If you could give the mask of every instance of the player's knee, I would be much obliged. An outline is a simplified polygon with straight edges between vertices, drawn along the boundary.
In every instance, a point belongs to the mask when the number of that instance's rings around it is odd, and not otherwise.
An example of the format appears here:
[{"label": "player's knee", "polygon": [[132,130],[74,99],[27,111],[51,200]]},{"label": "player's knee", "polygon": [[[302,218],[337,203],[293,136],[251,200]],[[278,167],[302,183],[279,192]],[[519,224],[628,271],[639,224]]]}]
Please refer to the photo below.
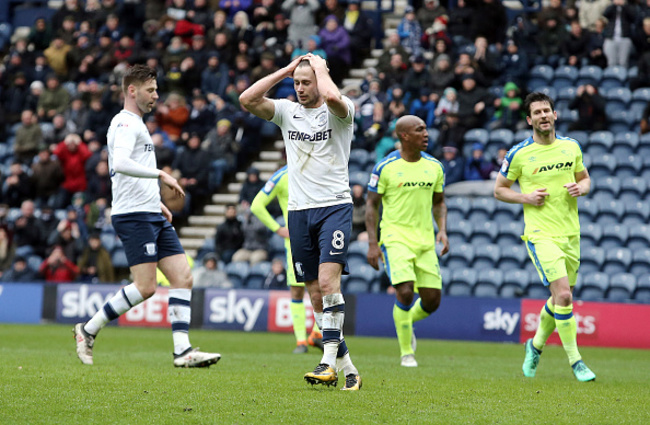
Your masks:
[{"label": "player's knee", "polygon": [[421,302],[422,308],[427,312],[431,314],[437,310],[440,304],[440,297],[435,297],[432,299],[424,300],[424,298]]},{"label": "player's knee", "polygon": [[414,296],[414,292],[412,286],[405,283],[399,283],[401,284],[395,285],[396,295],[397,298],[400,303],[407,306],[412,304]]},{"label": "player's knee", "polygon": [[154,281],[142,285],[138,285],[138,289],[142,296],[145,300],[151,297],[155,294],[157,287],[157,283]]},{"label": "player's knee", "polygon": [[567,290],[563,290],[557,293],[554,298],[554,303],[557,305],[564,306],[568,306],[572,304],[572,294],[571,292],[568,288]]}]

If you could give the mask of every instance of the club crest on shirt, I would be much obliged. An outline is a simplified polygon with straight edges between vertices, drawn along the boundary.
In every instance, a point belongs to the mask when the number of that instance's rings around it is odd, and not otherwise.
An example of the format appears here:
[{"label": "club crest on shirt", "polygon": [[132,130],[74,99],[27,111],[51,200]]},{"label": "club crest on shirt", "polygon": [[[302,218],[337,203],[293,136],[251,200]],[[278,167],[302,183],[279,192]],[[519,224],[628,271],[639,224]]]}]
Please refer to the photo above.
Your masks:
[{"label": "club crest on shirt", "polygon": [[369,183],[368,183],[370,187],[376,187],[379,179],[379,177],[378,175],[373,173],[374,174],[371,174]]},{"label": "club crest on shirt", "polygon": [[146,243],[144,247],[145,247],[145,255],[150,256],[156,255],[157,251],[156,248],[156,244],[152,242],[153,243]]},{"label": "club crest on shirt", "polygon": [[507,172],[509,164],[509,162],[508,161],[504,159],[503,164],[502,162],[501,172]]}]

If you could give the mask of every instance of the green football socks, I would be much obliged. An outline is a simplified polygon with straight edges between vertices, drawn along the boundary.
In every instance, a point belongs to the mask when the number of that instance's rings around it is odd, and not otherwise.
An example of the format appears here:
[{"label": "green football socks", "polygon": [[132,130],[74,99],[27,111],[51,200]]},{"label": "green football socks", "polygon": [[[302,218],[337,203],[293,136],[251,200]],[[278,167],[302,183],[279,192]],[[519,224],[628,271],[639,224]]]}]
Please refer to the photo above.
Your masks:
[{"label": "green football socks", "polygon": [[542,308],[539,317],[539,324],[535,335],[533,339],[533,346],[540,351],[544,349],[546,342],[555,329],[556,327],[556,322],[554,312],[555,307],[552,302],[552,297],[550,297]]},{"label": "green football socks", "polygon": [[573,314],[573,309],[572,305],[566,306],[562,306],[556,305],[554,310],[556,326],[565,351],[571,365],[575,364],[577,361],[581,360],[581,356],[578,350],[577,343],[577,326],[575,318]]}]

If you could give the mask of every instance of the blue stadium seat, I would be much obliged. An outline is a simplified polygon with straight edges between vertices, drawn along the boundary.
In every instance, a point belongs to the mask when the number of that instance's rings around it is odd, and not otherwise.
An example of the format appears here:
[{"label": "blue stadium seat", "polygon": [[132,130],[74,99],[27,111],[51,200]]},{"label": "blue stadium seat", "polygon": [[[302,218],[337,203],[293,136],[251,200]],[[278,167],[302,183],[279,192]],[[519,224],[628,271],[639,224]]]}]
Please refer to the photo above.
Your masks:
[{"label": "blue stadium seat", "polygon": [[640,201],[630,203],[626,203],[622,220],[623,223],[633,226],[633,225],[644,224],[648,223],[650,219],[650,205],[646,202]]},{"label": "blue stadium seat", "polygon": [[532,68],[530,72],[528,81],[527,86],[530,91],[534,91],[542,87],[546,86],[550,84],[552,80],[554,75],[554,71],[552,67],[548,65],[537,65]]},{"label": "blue stadium seat", "polygon": [[446,285],[451,281],[451,271],[446,267],[440,267],[440,273],[442,281],[443,286],[443,290]]},{"label": "blue stadium seat", "polygon": [[583,147],[583,148],[588,144],[589,138],[589,133],[585,131],[575,130],[573,131],[567,132],[566,136],[578,141]]},{"label": "blue stadium seat", "polygon": [[474,247],[469,244],[463,244],[458,246],[451,246],[450,251],[446,256],[447,258],[447,262],[446,266],[451,270],[458,270],[464,268],[470,267],[473,261],[474,257]]},{"label": "blue stadium seat", "polygon": [[492,217],[493,220],[498,223],[505,223],[518,220],[522,213],[522,206],[518,204],[514,204],[503,202],[498,202]]},{"label": "blue stadium seat", "polygon": [[608,128],[610,132],[617,133],[621,133],[626,132],[632,129],[636,123],[635,122],[635,118],[631,112],[623,109],[619,110],[612,111],[608,113]]},{"label": "blue stadium seat", "polygon": [[111,256],[111,260],[114,267],[117,268],[128,268],[128,262],[126,256],[125,250],[123,248],[119,248],[114,250]]},{"label": "blue stadium seat", "polygon": [[621,181],[621,186],[620,191],[618,195],[619,200],[625,203],[629,203],[638,201],[644,199],[647,192],[647,184],[646,180],[638,177],[629,177],[631,178],[626,178]]},{"label": "blue stadium seat", "polygon": [[450,283],[447,288],[447,295],[454,296],[470,296],[477,279],[477,272],[473,269],[464,268],[462,269],[453,269]]},{"label": "blue stadium seat", "polygon": [[609,277],[606,273],[596,272],[584,274],[580,287],[579,299],[588,301],[599,300],[603,299],[609,285]]},{"label": "blue stadium seat", "polygon": [[354,260],[358,259],[362,263],[367,263],[368,242],[359,241],[354,241],[349,244],[348,249],[348,260]]},{"label": "blue stadium seat", "polygon": [[453,222],[452,226],[448,227],[447,232],[450,244],[451,247],[461,244],[470,242],[470,238],[473,230],[472,225],[469,221],[461,220],[457,222]]},{"label": "blue stadium seat", "polygon": [[488,130],[481,128],[475,128],[467,131],[464,136],[464,140],[466,145],[470,145],[475,142],[479,142],[486,146],[489,139],[489,135]]},{"label": "blue stadium seat", "polygon": [[636,278],[634,275],[627,273],[619,273],[621,274],[616,274],[611,277],[609,287],[606,293],[606,297],[608,301],[617,302],[624,302],[629,301],[632,297],[636,288]]},{"label": "blue stadium seat", "polygon": [[620,247],[607,250],[605,256],[605,262],[602,267],[602,271],[610,275],[618,273],[626,273],[628,270],[632,262],[632,252],[627,248]]},{"label": "blue stadium seat", "polygon": [[524,230],[524,226],[523,222],[517,221],[513,221],[499,220],[495,219],[494,221],[497,222],[498,232],[496,243],[500,245],[506,246],[511,245],[521,245],[522,243],[521,236]]},{"label": "blue stadium seat", "polygon": [[498,261],[498,268],[505,271],[520,270],[524,267],[526,262],[529,261],[528,253],[526,248],[522,245],[514,245],[509,247],[509,249],[501,249],[501,253],[500,257]]},{"label": "blue stadium seat", "polygon": [[581,197],[578,201],[578,211],[581,222],[591,222],[595,221],[598,215],[598,206],[595,201],[585,198]]},{"label": "blue stadium seat", "polygon": [[455,210],[453,211],[448,211],[447,214],[447,222],[450,223],[456,223],[462,220],[464,220],[464,215],[462,215],[459,211]]},{"label": "blue stadium seat", "polygon": [[496,199],[492,197],[484,197],[486,196],[476,198],[472,201],[471,208],[466,218],[474,223],[491,220],[493,214],[496,208]]},{"label": "blue stadium seat", "polygon": [[100,236],[100,241],[102,246],[110,253],[115,249],[117,242],[118,237],[114,234],[108,233],[101,233]]},{"label": "blue stadium seat", "polygon": [[370,173],[365,171],[353,171],[352,173],[351,171],[349,178],[349,182],[350,186],[357,184],[361,185],[365,188],[368,184],[370,176]]},{"label": "blue stadium seat", "polygon": [[616,153],[612,153],[612,155],[615,159],[617,164],[615,170],[615,174],[619,177],[625,181],[626,180],[641,175],[641,171],[643,167],[643,160],[640,156],[632,154],[630,155],[622,155],[620,156]]},{"label": "blue stadium seat", "polygon": [[227,275],[229,280],[232,282],[234,287],[239,288],[243,287],[249,272],[249,262],[231,262],[225,266],[225,271]]},{"label": "blue stadium seat", "polygon": [[581,242],[587,242],[591,246],[599,246],[603,231],[602,228],[599,224],[591,222],[586,223],[581,226]]},{"label": "blue stadium seat", "polygon": [[271,262],[267,261],[262,261],[253,265],[249,268],[247,276],[246,275],[244,286],[250,289],[259,289],[263,288],[266,277],[270,273],[271,269]]},{"label": "blue stadium seat", "polygon": [[344,286],[345,288],[343,292],[352,294],[355,293],[366,293],[370,291],[370,285],[367,280],[356,277],[349,277],[346,282]]},{"label": "blue stadium seat", "polygon": [[357,171],[365,170],[367,164],[370,160],[370,154],[367,150],[363,149],[352,149],[350,152],[349,167],[352,172],[353,167]]},{"label": "blue stadium seat", "polygon": [[512,131],[508,129],[495,129],[490,132],[489,135],[488,145],[494,144],[499,145],[505,145],[508,149],[513,145],[514,135]]},{"label": "blue stadium seat", "polygon": [[620,192],[621,184],[620,180],[616,177],[611,177],[611,176],[592,182],[594,194],[599,193],[603,193],[607,194],[611,198],[616,198]]},{"label": "blue stadium seat", "polygon": [[530,280],[530,275],[527,270],[516,269],[511,270],[506,270],[503,275],[503,281],[501,286],[499,289],[499,293],[500,297],[508,298],[521,297],[525,294],[525,289],[528,285]]},{"label": "blue stadium seat", "polygon": [[648,87],[644,87],[640,88],[637,88],[632,94],[632,100],[635,101],[644,102],[646,103],[650,102],[650,88]]},{"label": "blue stadium seat", "polygon": [[642,118],[644,112],[647,105],[645,102],[635,101],[633,100],[629,106],[629,110],[633,117],[634,117],[635,121],[640,121]]},{"label": "blue stadium seat", "polygon": [[532,131],[527,129],[522,129],[524,130],[519,130],[514,134],[513,139],[513,144],[516,144],[521,142],[525,140],[531,136],[532,135]]},{"label": "blue stadium seat", "polygon": [[553,86],[545,86],[547,87],[542,87],[537,90],[538,91],[544,94],[545,94],[555,101],[557,97],[557,89]]},{"label": "blue stadium seat", "polygon": [[501,254],[499,246],[492,244],[486,244],[483,243],[474,245],[476,246],[474,260],[472,266],[473,268],[478,270],[491,269],[496,267],[499,261]]},{"label": "blue stadium seat", "polygon": [[40,267],[43,262],[43,258],[38,255],[32,254],[27,257],[27,267],[33,271],[38,272]]},{"label": "blue stadium seat", "polygon": [[549,290],[542,282],[537,271],[533,270],[529,272],[529,282],[525,289],[526,294],[528,298],[539,299],[547,299],[550,293]]},{"label": "blue stadium seat", "polygon": [[477,274],[477,278],[476,283],[473,289],[473,295],[477,297],[497,297],[503,281],[503,271],[496,269],[491,269],[489,270],[481,270],[481,272]]},{"label": "blue stadium seat", "polygon": [[631,155],[635,153],[639,145],[639,137],[637,133],[629,131],[625,131],[627,132],[615,133],[614,144],[612,148],[612,153],[615,154],[620,151],[621,151],[628,155]]},{"label": "blue stadium seat", "polygon": [[578,110],[571,110],[565,109],[563,110],[556,110],[558,116],[557,125],[557,131],[561,134],[565,134],[568,130],[570,124],[578,121]]},{"label": "blue stadium seat", "polygon": [[598,201],[598,212],[597,222],[602,225],[608,225],[620,223],[624,213],[625,206],[620,202],[613,200],[605,200],[603,201]]},{"label": "blue stadium seat", "polygon": [[216,249],[215,245],[215,241],[214,237],[206,237],[204,240],[202,245],[197,252],[195,259],[196,263],[200,263],[205,255],[209,253],[214,253]]},{"label": "blue stadium seat", "polygon": [[561,66],[555,69],[554,73],[553,82],[553,87],[557,90],[567,87],[571,87],[576,85],[577,80],[579,72],[577,68],[573,66],[565,65],[566,66]]},{"label": "blue stadium seat", "polygon": [[569,101],[573,100],[576,96],[576,87],[572,86],[566,86],[557,91],[557,99],[558,101],[562,100]]},{"label": "blue stadium seat", "polygon": [[430,146],[435,146],[437,143],[440,134],[440,130],[439,130],[435,128],[428,128],[427,131],[428,131],[429,139]]},{"label": "blue stadium seat", "polygon": [[603,71],[600,67],[593,65],[588,65],[581,67],[578,73],[578,79],[576,83],[577,86],[588,84],[598,87],[603,75]]},{"label": "blue stadium seat", "polygon": [[632,93],[628,88],[624,87],[620,87],[614,88],[604,91],[604,96],[608,104],[612,104],[612,103],[621,105],[623,107],[627,108],[632,99]]},{"label": "blue stadium seat", "polygon": [[641,250],[646,248],[650,248],[650,225],[643,224],[637,225],[629,226],[629,232],[627,237],[626,246],[634,251]]},{"label": "blue stadium seat", "polygon": [[350,278],[365,279],[370,285],[374,281],[377,274],[377,271],[373,267],[366,263],[358,266],[353,269],[350,269]]},{"label": "blue stadium seat", "polygon": [[633,299],[640,302],[645,303],[650,303],[650,274],[644,274],[646,275],[639,276],[637,280],[637,286],[634,294],[633,295]]},{"label": "blue stadium seat", "polygon": [[599,244],[603,249],[608,250],[626,246],[628,240],[629,230],[628,226],[620,224],[614,224],[602,227],[602,237]]},{"label": "blue stadium seat", "polygon": [[607,89],[624,86],[627,80],[627,69],[622,66],[610,66],[605,68],[603,72],[601,81],[599,85],[601,89]]},{"label": "blue stadium seat", "polygon": [[614,142],[614,135],[609,131],[596,131],[590,135],[588,143],[586,143],[586,150],[592,157],[595,155],[601,155],[610,152],[613,146]]},{"label": "blue stadium seat", "polygon": [[[286,257],[285,249],[284,238],[275,233],[269,238],[268,246],[268,250],[271,258],[282,257]],[[214,238],[209,238],[212,239]]]},{"label": "blue stadium seat", "polygon": [[498,233],[498,229],[496,223],[492,221],[486,221],[478,223],[472,223],[472,232],[470,235],[470,242],[474,245],[478,247],[474,254],[478,256],[478,250],[482,246],[487,244],[491,244],[496,241]]},{"label": "blue stadium seat", "polygon": [[588,248],[581,252],[581,258],[580,271],[585,274],[588,273],[600,271],[602,266],[605,261],[605,249],[598,247],[592,247]]},{"label": "blue stadium seat", "polygon": [[629,268],[629,272],[633,274],[638,277],[646,274],[650,274],[650,248],[647,247],[650,245],[646,245],[646,248],[635,249],[631,248],[633,253],[632,261]]},{"label": "blue stadium seat", "polygon": [[455,197],[450,197],[445,200],[445,203],[447,207],[448,211],[459,211],[463,217],[466,217],[468,212],[471,208],[471,202],[469,198],[460,196],[453,196]]}]

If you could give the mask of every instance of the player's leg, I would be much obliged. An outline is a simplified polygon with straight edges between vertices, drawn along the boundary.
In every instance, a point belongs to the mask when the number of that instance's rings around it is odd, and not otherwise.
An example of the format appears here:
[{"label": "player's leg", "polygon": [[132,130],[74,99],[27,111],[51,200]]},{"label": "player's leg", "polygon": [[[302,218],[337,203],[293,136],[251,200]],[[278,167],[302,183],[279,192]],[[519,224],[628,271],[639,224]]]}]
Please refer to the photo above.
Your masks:
[{"label": "player's leg", "polygon": [[292,323],[296,340],[296,346],[292,353],[296,354],[308,353],[305,317],[305,308],[303,300],[304,296],[304,283],[301,287],[295,284],[290,286],[291,302],[290,308],[291,308]]},{"label": "player's leg", "polygon": [[396,300],[393,309],[393,317],[400,351],[401,365],[407,367],[417,367],[417,363],[414,356],[414,350],[412,342],[413,338],[413,322],[411,318],[410,311],[413,302],[414,294],[414,281],[409,281],[393,285],[395,290]]}]

